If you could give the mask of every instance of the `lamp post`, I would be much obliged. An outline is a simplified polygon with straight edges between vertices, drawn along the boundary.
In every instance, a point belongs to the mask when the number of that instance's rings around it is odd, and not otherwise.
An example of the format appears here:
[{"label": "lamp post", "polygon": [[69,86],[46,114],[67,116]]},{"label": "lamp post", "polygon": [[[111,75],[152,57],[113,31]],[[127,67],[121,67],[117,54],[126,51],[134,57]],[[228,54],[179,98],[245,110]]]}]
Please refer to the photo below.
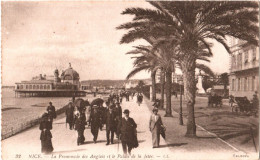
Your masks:
[{"label": "lamp post", "polygon": [[181,80],[179,81],[180,89],[180,106],[179,110],[180,108],[179,115],[179,124],[182,125],[183,125],[183,121],[182,110],[182,93],[183,95],[182,89],[183,81]]}]

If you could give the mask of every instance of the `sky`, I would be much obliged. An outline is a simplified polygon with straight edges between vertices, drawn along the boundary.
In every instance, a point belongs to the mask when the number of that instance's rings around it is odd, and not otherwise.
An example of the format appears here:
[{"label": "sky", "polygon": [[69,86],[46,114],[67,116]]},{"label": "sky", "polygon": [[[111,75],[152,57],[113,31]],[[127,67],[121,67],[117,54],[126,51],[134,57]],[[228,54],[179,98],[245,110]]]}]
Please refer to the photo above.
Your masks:
[{"label": "sky", "polygon": [[[153,8],[147,2],[141,1],[110,1],[104,2],[100,1],[56,2],[45,2],[41,1],[35,2],[2,2],[2,14],[1,23],[2,31],[1,35],[2,55],[2,85],[14,85],[15,82],[19,82],[23,80],[29,80],[34,76],[41,74],[52,75],[55,69],[63,70],[67,69],[70,63],[80,76],[80,80],[101,79],[124,79],[133,68],[133,60],[130,55],[125,55],[125,53],[133,49],[132,46],[145,44],[146,42],[141,40],[128,44],[118,44],[122,36],[127,31],[123,30],[114,29],[121,24],[131,21],[133,17],[121,14],[124,9],[130,7],[136,7]],[[228,54],[221,45],[214,43],[213,52],[215,53],[209,65],[213,71],[219,73],[228,72],[229,60]],[[149,73],[145,72],[141,72],[132,78],[134,79],[149,78]]]}]

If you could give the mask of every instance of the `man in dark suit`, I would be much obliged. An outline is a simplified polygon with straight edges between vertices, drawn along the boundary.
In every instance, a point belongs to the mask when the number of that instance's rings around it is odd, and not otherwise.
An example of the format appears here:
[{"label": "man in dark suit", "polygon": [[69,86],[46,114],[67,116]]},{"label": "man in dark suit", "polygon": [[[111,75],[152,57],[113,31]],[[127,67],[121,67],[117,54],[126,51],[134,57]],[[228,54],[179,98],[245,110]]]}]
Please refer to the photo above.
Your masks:
[{"label": "man in dark suit", "polygon": [[69,127],[71,131],[73,129],[74,121],[74,116],[73,111],[74,113],[74,107],[71,101],[68,105],[68,107],[65,112],[66,116],[66,123],[69,123]]},{"label": "man in dark suit", "polygon": [[47,110],[48,113],[50,117],[49,117],[51,121],[51,125],[53,123],[53,119],[57,118],[56,117],[56,112],[55,108],[52,104],[52,102],[49,102],[49,105],[46,110]]},{"label": "man in dark suit", "polygon": [[122,118],[118,125],[117,131],[120,139],[121,139],[124,155],[127,155],[127,150],[128,152],[128,154],[131,155],[131,149],[138,146],[137,136],[136,135],[136,130],[137,126],[134,120],[132,120],[134,119],[129,117],[129,110],[127,109],[123,112],[124,114],[124,118]]},{"label": "man in dark suit", "polygon": [[[113,111],[113,107],[111,106],[110,106],[108,111],[106,115],[106,130],[107,144],[105,145],[109,145],[110,141],[111,140],[111,145],[112,143],[113,145],[114,133],[116,130],[116,115]],[[111,138],[110,140],[110,132],[111,134]]]},{"label": "man in dark suit", "polygon": [[116,105],[115,109],[114,107],[116,115],[118,120],[122,118],[122,107],[120,106],[120,102],[117,102]]},{"label": "man in dark suit", "polygon": [[75,130],[77,130],[78,134],[77,145],[79,145],[83,144],[85,140],[84,133],[86,121],[86,118],[85,113],[80,112],[79,114],[78,112],[75,118]]},{"label": "man in dark suit", "polygon": [[91,132],[94,137],[93,140],[95,144],[98,136],[99,129],[102,124],[102,118],[101,114],[98,110],[98,107],[94,105],[93,108],[93,112],[90,116],[91,130]]}]

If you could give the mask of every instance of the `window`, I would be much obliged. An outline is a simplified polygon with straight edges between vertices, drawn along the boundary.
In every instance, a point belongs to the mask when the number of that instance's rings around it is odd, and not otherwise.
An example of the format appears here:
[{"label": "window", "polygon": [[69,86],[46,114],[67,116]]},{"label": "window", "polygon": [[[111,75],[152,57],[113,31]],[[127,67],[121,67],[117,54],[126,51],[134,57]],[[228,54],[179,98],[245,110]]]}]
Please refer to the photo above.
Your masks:
[{"label": "window", "polygon": [[248,89],[247,84],[247,79],[248,81],[247,77],[245,77],[244,82],[244,91],[247,91],[247,87]]},{"label": "window", "polygon": [[36,87],[37,86],[33,85],[33,89],[36,89]]},{"label": "window", "polygon": [[236,65],[236,56],[233,55],[232,58],[232,66],[235,67]]},{"label": "window", "polygon": [[235,79],[232,79],[232,90],[235,91]]},{"label": "window", "polygon": [[45,84],[44,87],[45,90],[47,88]]},{"label": "window", "polygon": [[252,79],[252,85],[250,86],[252,86],[251,90],[254,91],[255,87],[255,76],[253,76]]},{"label": "window", "polygon": [[29,85],[29,89],[32,89],[32,85]]},{"label": "window", "polygon": [[36,88],[39,89],[39,85],[37,85]]},{"label": "window", "polygon": [[47,85],[47,89],[50,89],[50,85]]},{"label": "window", "polygon": [[43,89],[43,85],[40,85],[40,89]]},{"label": "window", "polygon": [[28,89],[28,85],[26,85],[26,89]]},{"label": "window", "polygon": [[239,92],[240,88],[240,78],[238,78],[238,81],[237,86],[238,84],[237,89]]},{"label": "window", "polygon": [[253,48],[252,51],[252,61],[256,61],[256,48]]},{"label": "window", "polygon": [[251,81],[251,77],[248,77],[247,81],[248,83],[247,82],[248,86],[247,84],[247,90],[250,91],[251,85],[250,84],[252,80]]},{"label": "window", "polygon": [[248,51],[245,51],[245,53],[244,58],[245,58],[244,62],[245,64],[248,63]]}]

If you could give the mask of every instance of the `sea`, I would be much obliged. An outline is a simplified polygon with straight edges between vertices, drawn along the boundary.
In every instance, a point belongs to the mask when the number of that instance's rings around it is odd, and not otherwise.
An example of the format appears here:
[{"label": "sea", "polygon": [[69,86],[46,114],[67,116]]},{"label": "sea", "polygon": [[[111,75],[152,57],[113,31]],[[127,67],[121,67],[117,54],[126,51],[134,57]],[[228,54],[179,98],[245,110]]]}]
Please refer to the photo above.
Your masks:
[{"label": "sea", "polygon": [[[1,108],[2,112],[2,135],[9,133],[13,130],[17,130],[32,120],[39,118],[46,110],[46,108],[49,104],[49,102],[52,102],[53,106],[55,106],[56,110],[63,107],[63,106],[67,105],[72,98],[68,97],[15,97],[15,94],[14,89],[10,88],[2,88],[2,104]],[[85,100],[90,100],[90,101],[94,99],[93,95],[87,94],[86,97],[79,97]],[[97,97],[101,97],[98,94]]]}]

